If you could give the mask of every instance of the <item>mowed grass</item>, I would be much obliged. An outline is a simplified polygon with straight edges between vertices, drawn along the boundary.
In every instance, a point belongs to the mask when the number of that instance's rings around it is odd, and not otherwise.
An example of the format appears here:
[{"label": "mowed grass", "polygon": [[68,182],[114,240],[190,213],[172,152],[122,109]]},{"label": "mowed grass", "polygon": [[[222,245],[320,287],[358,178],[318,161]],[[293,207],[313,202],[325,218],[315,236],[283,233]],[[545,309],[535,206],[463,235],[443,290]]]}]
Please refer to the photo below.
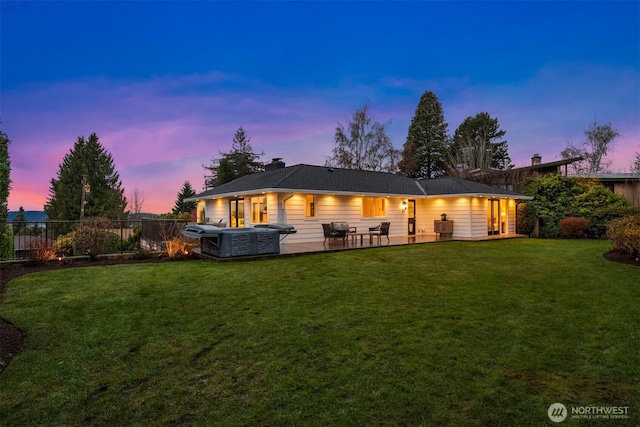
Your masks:
[{"label": "mowed grass", "polygon": [[[566,406],[628,406],[629,419],[598,421],[605,425],[638,425],[640,414],[640,269],[603,260],[608,241],[522,239],[486,242],[456,242],[373,249],[235,263],[199,261],[96,267],[33,274],[12,281],[0,306],[0,314],[21,327],[27,333],[24,348],[0,377],[0,421],[1,425],[256,425],[385,425],[552,425],[547,415],[548,406],[558,401]],[[597,421],[568,419],[561,425],[594,425]]]}]

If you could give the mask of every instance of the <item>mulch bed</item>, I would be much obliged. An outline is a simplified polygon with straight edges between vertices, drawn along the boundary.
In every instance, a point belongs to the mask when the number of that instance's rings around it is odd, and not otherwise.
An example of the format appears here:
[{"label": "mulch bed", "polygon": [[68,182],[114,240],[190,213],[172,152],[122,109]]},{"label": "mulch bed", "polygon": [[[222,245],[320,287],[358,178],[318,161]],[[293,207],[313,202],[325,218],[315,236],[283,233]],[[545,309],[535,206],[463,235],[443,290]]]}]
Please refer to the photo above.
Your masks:
[{"label": "mulch bed", "polygon": [[635,258],[628,254],[615,251],[611,251],[603,254],[604,258],[610,261],[626,264],[632,265],[640,268],[640,258]]},{"label": "mulch bed", "polygon": [[[0,302],[2,301],[7,283],[13,279],[33,272],[91,266],[99,266],[121,264],[146,263],[153,262],[164,262],[169,260],[165,257],[157,257],[148,259],[138,259],[108,258],[91,261],[87,259],[81,259],[63,263],[59,262],[50,262],[45,264],[23,263],[6,263],[0,264]],[[20,351],[24,338],[23,332],[16,326],[4,319],[0,318],[0,374],[6,368],[13,357]],[[640,260],[629,255],[613,251],[609,251],[603,255],[606,260],[640,267]]]}]

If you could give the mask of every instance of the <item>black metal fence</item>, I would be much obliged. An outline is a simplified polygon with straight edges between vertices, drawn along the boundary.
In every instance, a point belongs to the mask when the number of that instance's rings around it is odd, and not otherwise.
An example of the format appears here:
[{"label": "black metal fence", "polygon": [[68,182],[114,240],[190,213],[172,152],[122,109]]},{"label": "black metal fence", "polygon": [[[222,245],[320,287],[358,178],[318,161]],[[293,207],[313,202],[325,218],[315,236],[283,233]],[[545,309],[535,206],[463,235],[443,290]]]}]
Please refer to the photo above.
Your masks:
[{"label": "black metal fence", "polygon": [[[72,221],[20,222],[16,223],[9,222],[4,230],[0,231],[0,260],[11,260],[28,259],[33,248],[38,245],[44,245],[55,248],[62,255],[67,255],[65,247],[71,244],[73,231],[81,221]],[[152,251],[164,250],[163,243],[180,234],[181,230],[187,222],[187,220],[150,218],[152,219],[122,220],[111,220],[112,226],[108,231],[114,234],[114,243],[110,248],[109,253],[118,253],[131,252],[142,249]]]},{"label": "black metal fence", "polygon": [[187,220],[175,219],[141,219],[141,232],[140,247],[144,249],[153,251],[164,250],[163,246],[165,242],[181,234],[181,230],[188,222]]}]

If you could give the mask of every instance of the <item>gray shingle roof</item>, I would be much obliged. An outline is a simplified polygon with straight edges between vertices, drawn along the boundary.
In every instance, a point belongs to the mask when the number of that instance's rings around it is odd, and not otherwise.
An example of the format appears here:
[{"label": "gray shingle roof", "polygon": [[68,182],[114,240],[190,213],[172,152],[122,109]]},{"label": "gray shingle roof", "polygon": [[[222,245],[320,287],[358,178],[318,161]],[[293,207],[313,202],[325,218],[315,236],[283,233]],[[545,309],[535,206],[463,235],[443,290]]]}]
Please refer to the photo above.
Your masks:
[{"label": "gray shingle roof", "polygon": [[517,193],[454,177],[446,177],[416,181],[415,179],[388,173],[336,168],[300,164],[294,166],[248,175],[199,194],[191,198],[192,200],[219,195],[228,195],[265,190],[334,192],[339,193],[396,195],[414,196],[437,195],[470,194],[502,195],[516,197],[522,197]]},{"label": "gray shingle roof", "polygon": [[422,191],[413,179],[388,173],[324,167],[301,164],[280,169],[245,176],[195,196],[199,198],[221,194],[227,194],[266,189],[298,190],[332,192],[339,192],[377,194],[423,195]]},{"label": "gray shingle roof", "polygon": [[419,180],[418,183],[428,195],[445,195],[462,194],[495,195],[499,195],[515,197],[524,197],[521,194],[504,189],[456,177],[439,177],[441,178]]}]

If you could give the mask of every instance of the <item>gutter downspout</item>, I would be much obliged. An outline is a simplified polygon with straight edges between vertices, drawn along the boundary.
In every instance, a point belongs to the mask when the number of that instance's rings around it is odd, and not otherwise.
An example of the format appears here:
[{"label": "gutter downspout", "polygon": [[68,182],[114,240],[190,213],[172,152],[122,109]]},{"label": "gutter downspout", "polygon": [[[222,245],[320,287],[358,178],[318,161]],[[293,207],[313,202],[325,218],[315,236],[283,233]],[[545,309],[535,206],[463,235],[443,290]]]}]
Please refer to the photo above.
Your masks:
[{"label": "gutter downspout", "polygon": [[286,210],[286,206],[285,205],[287,200],[288,200],[294,196],[294,194],[292,191],[289,196],[287,196],[284,200],[283,198],[282,204],[283,210]]},{"label": "gutter downspout", "polygon": [[286,201],[290,199],[294,196],[294,193],[292,191],[289,196],[285,197],[282,202],[282,215],[281,222],[283,223],[287,223],[286,212]]}]

